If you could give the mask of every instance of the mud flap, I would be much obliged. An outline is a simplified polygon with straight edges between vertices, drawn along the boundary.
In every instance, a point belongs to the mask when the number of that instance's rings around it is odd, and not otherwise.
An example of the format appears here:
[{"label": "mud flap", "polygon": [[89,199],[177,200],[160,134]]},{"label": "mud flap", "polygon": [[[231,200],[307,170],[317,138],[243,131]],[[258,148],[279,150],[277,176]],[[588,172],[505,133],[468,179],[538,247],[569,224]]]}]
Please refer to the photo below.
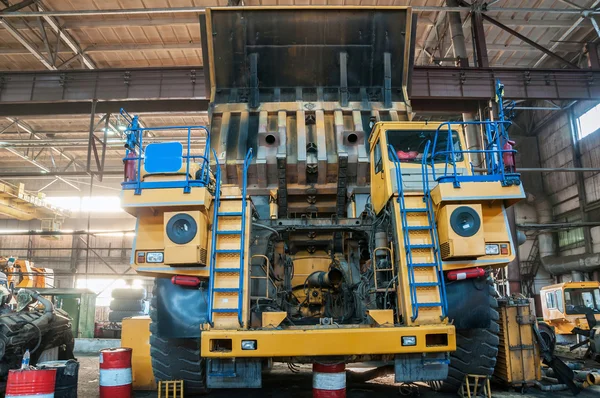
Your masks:
[{"label": "mud flap", "polygon": [[207,387],[216,389],[219,388],[262,388],[262,364],[260,359],[234,358],[224,358],[222,359],[207,359]]},{"label": "mud flap", "polygon": [[433,353],[431,354],[415,354],[397,355],[395,358],[395,382],[400,383],[405,382],[445,380],[448,375],[448,367],[449,363],[448,354],[444,353]]}]

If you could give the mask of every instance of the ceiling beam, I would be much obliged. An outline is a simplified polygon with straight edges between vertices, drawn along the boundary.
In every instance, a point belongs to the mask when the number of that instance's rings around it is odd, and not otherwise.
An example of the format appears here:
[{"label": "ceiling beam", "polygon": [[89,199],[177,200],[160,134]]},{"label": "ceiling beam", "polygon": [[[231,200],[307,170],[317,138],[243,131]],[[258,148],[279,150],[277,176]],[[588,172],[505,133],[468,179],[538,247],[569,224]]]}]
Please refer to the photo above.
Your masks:
[{"label": "ceiling beam", "polygon": [[35,3],[40,0],[24,0],[19,3],[9,6],[4,9],[0,11],[0,15],[5,13],[18,11]]},{"label": "ceiling beam", "polygon": [[[136,51],[162,51],[185,50],[202,50],[198,44],[190,43],[175,43],[173,44],[150,44],[120,45],[116,44],[112,45],[100,45],[86,49],[85,53],[127,52]],[[534,52],[542,50],[526,45],[521,45],[515,44],[511,45],[497,44],[487,44],[488,51],[504,51],[527,52]],[[554,50],[569,51],[580,51],[582,47],[586,43],[558,43]],[[4,48],[0,47],[0,54],[11,55],[27,55],[31,52],[18,48]],[[433,42],[430,40],[425,43],[418,45],[416,49],[420,51],[430,51],[430,47],[426,46]],[[71,53],[66,49],[58,53]],[[471,44],[470,40],[467,44]]]},{"label": "ceiling beam", "polygon": [[16,29],[12,25],[7,19],[0,18],[0,25],[3,25],[6,30],[27,50],[27,54],[31,54],[43,64],[47,69],[51,70],[55,70],[57,69],[50,60],[47,59],[39,50],[36,45],[32,43]]},{"label": "ceiling beam", "polygon": [[526,43],[544,53],[545,56],[549,56],[562,63],[570,68],[574,69],[578,69],[579,67],[567,60],[553,52],[553,50],[545,48],[539,44],[516,31],[504,25],[492,18],[484,14],[481,14],[482,18],[486,21],[491,23],[502,29]]},{"label": "ceiling beam", "polygon": [[[95,28],[134,27],[176,25],[194,25],[198,24],[198,18],[194,16],[190,17],[186,16],[185,17],[171,18],[135,19],[129,19],[121,17],[100,20],[94,19],[68,20],[63,21],[62,28],[66,30],[76,29]],[[542,20],[518,18],[504,18],[497,18],[498,21],[508,26],[522,26],[542,28],[570,28],[576,20]],[[435,22],[431,21],[428,17],[421,16],[418,21],[418,26],[434,26]],[[23,21],[15,20],[12,24],[17,30],[28,29],[28,27]],[[582,27],[590,27],[592,26],[590,21],[585,20],[579,25]],[[470,25],[470,21],[466,21],[466,26]]]},{"label": "ceiling beam", "polygon": [[[588,13],[587,10],[579,9],[575,11],[579,11],[579,16],[568,29],[568,30],[564,32],[548,50],[553,51],[558,47],[559,43],[564,41],[568,39],[571,35],[586,19],[583,15],[587,14],[592,16],[592,13]],[[549,54],[543,54],[539,60],[534,63],[533,68],[538,67],[548,58]],[[591,9],[594,9],[600,5],[600,0],[595,0],[593,4],[591,5]]]},{"label": "ceiling beam", "polygon": [[[165,7],[161,8],[145,8],[123,9],[85,10],[53,11],[39,12],[12,12],[5,15],[12,18],[33,17],[42,17],[46,15],[56,17],[95,16],[112,16],[135,15],[177,14],[194,14],[205,13],[206,7]],[[564,9],[550,8],[504,7],[487,7],[486,13],[518,13],[522,14],[527,13],[564,14],[580,15],[586,11],[589,15],[596,14],[600,14],[600,10],[595,9],[593,5],[590,9],[580,9],[570,8]],[[423,12],[452,11],[465,12],[469,10],[464,7],[426,6],[413,6],[412,10],[416,12]],[[215,0],[215,6],[217,5]]]},{"label": "ceiling beam", "polygon": [[[96,65],[82,50],[80,46],[76,40],[67,32],[61,27],[57,19],[53,17],[45,14],[42,18],[46,21],[46,22],[59,37],[61,41],[69,47],[74,54],[79,55],[84,65],[89,69],[96,69]],[[38,10],[41,12],[47,11],[46,10],[40,1],[37,5]]]}]

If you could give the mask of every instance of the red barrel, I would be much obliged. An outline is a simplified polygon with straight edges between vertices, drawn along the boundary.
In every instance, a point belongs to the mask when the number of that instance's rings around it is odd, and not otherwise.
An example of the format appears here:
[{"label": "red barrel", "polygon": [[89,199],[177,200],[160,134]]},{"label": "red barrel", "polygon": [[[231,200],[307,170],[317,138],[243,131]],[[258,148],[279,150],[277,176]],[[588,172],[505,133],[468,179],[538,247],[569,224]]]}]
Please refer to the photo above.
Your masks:
[{"label": "red barrel", "polygon": [[132,394],[132,371],[131,367],[132,349],[121,347],[101,350],[100,353],[99,363],[100,367],[99,382],[100,398],[130,398]]},{"label": "red barrel", "polygon": [[346,398],[346,378],[345,365],[344,363],[332,364],[325,364],[313,363],[313,398]]},{"label": "red barrel", "polygon": [[56,373],[56,369],[46,369],[42,370],[30,369],[25,370],[10,370],[8,377],[5,398],[54,398]]}]

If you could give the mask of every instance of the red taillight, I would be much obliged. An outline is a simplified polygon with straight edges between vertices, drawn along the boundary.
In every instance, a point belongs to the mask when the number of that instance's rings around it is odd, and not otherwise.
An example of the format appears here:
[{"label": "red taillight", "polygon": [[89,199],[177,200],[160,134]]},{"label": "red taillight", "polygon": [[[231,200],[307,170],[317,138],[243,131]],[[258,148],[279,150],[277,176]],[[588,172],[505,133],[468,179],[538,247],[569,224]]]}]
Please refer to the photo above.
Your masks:
[{"label": "red taillight", "polygon": [[178,276],[173,276],[171,280],[172,284],[189,287],[197,287],[199,286],[201,282],[200,278],[193,276],[188,276],[176,275]]},{"label": "red taillight", "polygon": [[447,278],[454,281],[459,280],[469,279],[473,278],[482,277],[485,275],[485,270],[477,267],[475,268],[449,271],[447,274]]}]

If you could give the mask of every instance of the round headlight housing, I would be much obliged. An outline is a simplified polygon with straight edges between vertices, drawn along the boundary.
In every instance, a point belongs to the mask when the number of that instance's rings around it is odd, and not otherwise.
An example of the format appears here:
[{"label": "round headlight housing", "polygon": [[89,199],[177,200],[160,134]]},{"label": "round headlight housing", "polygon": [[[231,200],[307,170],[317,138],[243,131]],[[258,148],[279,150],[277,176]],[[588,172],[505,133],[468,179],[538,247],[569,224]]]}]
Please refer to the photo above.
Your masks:
[{"label": "round headlight housing", "polygon": [[473,208],[466,206],[460,206],[453,211],[450,218],[450,223],[452,228],[455,233],[462,237],[470,237],[476,234],[480,230],[481,224],[481,220],[477,212]]},{"label": "round headlight housing", "polygon": [[174,243],[182,245],[188,243],[193,240],[197,233],[197,224],[193,217],[183,212],[172,217],[168,222],[166,228],[167,237]]}]

